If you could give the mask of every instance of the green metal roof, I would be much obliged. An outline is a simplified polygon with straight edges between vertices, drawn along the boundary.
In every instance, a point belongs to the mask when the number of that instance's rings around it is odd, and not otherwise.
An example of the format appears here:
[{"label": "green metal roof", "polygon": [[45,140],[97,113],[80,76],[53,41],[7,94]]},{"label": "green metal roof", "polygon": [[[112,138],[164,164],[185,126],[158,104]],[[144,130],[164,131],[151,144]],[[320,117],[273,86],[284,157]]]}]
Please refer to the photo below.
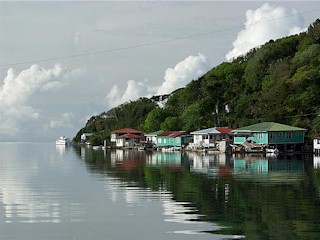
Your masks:
[{"label": "green metal roof", "polygon": [[264,123],[259,123],[236,129],[235,128],[232,132],[244,131],[261,132],[280,131],[306,131],[306,129],[295,127],[283,124],[272,122],[262,122]]},{"label": "green metal roof", "polygon": [[158,130],[160,131],[156,131],[151,133],[145,134],[145,136],[156,136],[160,135],[165,131],[161,130]]}]

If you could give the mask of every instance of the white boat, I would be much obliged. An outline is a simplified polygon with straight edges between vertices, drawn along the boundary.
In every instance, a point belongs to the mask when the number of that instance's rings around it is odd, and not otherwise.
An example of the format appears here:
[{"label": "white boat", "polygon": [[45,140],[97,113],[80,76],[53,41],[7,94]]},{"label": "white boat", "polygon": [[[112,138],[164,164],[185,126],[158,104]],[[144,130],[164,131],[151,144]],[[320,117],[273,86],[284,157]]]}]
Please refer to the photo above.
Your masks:
[{"label": "white boat", "polygon": [[276,148],[267,148],[265,149],[266,153],[278,154],[279,152],[280,151]]},{"label": "white boat", "polygon": [[72,143],[71,139],[68,138],[64,136],[61,136],[60,138],[56,140],[56,145],[70,145]]},{"label": "white boat", "polygon": [[93,146],[92,148],[95,150],[99,150],[102,149],[102,146]]}]

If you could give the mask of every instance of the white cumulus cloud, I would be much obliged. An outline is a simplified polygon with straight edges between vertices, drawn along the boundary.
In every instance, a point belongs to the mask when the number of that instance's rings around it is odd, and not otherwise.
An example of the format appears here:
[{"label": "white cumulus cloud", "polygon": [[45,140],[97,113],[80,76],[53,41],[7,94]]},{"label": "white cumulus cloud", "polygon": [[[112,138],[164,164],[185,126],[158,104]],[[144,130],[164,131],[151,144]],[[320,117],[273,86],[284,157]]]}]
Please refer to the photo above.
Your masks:
[{"label": "white cumulus cloud", "polygon": [[183,87],[192,80],[197,79],[204,74],[210,69],[209,64],[207,59],[204,54],[199,53],[198,55],[194,56],[190,56],[186,58],[182,61],[177,64],[174,68],[168,68],[165,72],[164,80],[161,85],[157,86],[151,85],[148,80],[142,81],[128,80],[125,91],[121,91],[118,86],[119,85],[114,85],[109,92],[106,97],[108,107],[115,107],[126,102],[136,100],[141,97],[150,97],[156,95],[168,94],[177,89]]},{"label": "white cumulus cloud", "polygon": [[200,77],[204,74],[210,69],[209,64],[207,58],[202,54],[200,53],[196,56],[190,56],[185,59],[177,64],[174,68],[168,68],[165,72],[164,81],[158,89],[156,93],[158,95],[171,93],[173,91],[179,88],[183,87],[192,80],[198,79]]},{"label": "white cumulus cloud", "polygon": [[119,89],[118,85],[114,85],[109,92],[106,97],[106,100],[108,104],[108,107],[115,107],[126,102],[130,101],[134,101],[141,97],[143,97],[149,95],[150,90],[148,86],[148,82],[146,79],[143,83],[142,81],[128,80],[126,88],[122,93]]},{"label": "white cumulus cloud", "polygon": [[53,68],[49,69],[42,68],[37,65],[33,65],[28,69],[23,70],[19,73],[15,72],[15,70],[11,68],[7,71],[7,75],[0,86],[0,134],[8,134],[13,135],[20,131],[20,123],[38,119],[40,115],[40,110],[34,108],[28,104],[28,102],[36,92],[49,91],[62,87],[67,83],[67,80],[80,74],[81,70],[77,69],[73,70],[63,68],[60,64],[56,64]]},{"label": "white cumulus cloud", "polygon": [[291,9],[280,7],[266,3],[259,8],[255,10],[247,10],[246,15],[245,29],[241,30],[238,34],[237,38],[233,43],[233,49],[226,54],[226,59],[229,60],[245,54],[253,48],[260,46],[265,43],[272,39],[277,39],[286,36],[299,33],[306,30],[302,28],[304,23],[303,17],[299,14],[297,10],[292,8]]}]

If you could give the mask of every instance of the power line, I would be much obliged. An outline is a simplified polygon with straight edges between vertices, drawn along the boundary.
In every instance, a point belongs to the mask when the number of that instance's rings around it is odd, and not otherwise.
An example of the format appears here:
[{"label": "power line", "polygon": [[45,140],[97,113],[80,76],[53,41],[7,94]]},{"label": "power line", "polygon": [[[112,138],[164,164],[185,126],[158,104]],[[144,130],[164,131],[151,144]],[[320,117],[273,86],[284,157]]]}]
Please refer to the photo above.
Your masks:
[{"label": "power line", "polygon": [[[146,43],[139,44],[130,46],[116,48],[104,50],[97,51],[93,51],[77,54],[65,56],[46,58],[34,60],[19,62],[3,64],[0,65],[1,68],[26,64],[36,63],[41,62],[45,62],[75,58],[86,56],[101,54],[120,51],[132,49],[145,47],[149,46],[162,44],[181,40],[199,37],[206,35],[222,32],[239,28],[243,27],[243,25],[235,26],[212,31],[195,34],[180,37],[164,40]],[[312,12],[319,11],[320,9],[315,9],[307,11],[306,11],[281,17],[269,19],[255,24],[259,24],[276,20],[290,17],[295,16],[301,14],[311,13]]]}]

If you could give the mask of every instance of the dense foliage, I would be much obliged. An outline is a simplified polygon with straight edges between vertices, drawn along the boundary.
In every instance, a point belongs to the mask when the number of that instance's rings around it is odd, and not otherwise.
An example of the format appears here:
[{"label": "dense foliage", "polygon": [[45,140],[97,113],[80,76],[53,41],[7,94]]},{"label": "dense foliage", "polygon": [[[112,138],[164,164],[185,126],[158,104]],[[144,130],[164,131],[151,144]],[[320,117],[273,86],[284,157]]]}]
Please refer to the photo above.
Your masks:
[{"label": "dense foliage", "polygon": [[214,68],[197,80],[193,80],[184,88],[178,90],[171,94],[164,108],[160,108],[152,101],[144,98],[137,101],[124,104],[112,110],[118,113],[111,116],[104,114],[93,117],[89,120],[85,128],[79,131],[90,131],[95,132],[102,137],[108,135],[110,130],[126,127],[131,127],[150,132],[161,129],[166,130],[182,130],[189,131],[216,126],[228,126],[233,128],[265,121],[272,121],[307,128],[309,136],[320,133],[320,113],[318,109],[320,104],[320,21],[319,19],[309,26],[308,31],[300,34],[283,38],[275,41],[271,40],[259,48],[253,49],[247,54],[236,59],[232,62],[225,62]]},{"label": "dense foliage", "polygon": [[100,144],[106,139],[110,139],[110,132],[114,130],[127,127],[136,129],[143,130],[142,124],[150,111],[156,108],[157,105],[151,100],[147,98],[140,98],[139,100],[123,104],[119,106],[101,114],[97,116],[92,116],[87,122],[85,127],[80,130],[77,134],[74,139],[75,141],[79,141],[82,133],[93,133],[89,140],[93,144]]}]

